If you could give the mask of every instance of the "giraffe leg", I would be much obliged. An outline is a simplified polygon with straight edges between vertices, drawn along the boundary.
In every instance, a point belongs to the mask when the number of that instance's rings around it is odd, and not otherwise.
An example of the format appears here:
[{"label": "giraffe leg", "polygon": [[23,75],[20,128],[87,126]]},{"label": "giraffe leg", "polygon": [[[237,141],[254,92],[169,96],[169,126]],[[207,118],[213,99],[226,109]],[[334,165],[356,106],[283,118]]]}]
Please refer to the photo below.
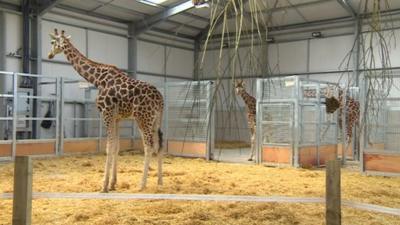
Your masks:
[{"label": "giraffe leg", "polygon": [[158,185],[163,185],[162,169],[163,153],[161,150],[160,153],[159,151],[157,155],[158,159]]},{"label": "giraffe leg", "polygon": [[154,143],[154,149],[156,153],[157,151],[158,170],[157,172],[158,178],[158,185],[162,185],[163,184],[162,171],[162,161],[163,157],[162,142],[162,133],[160,129],[161,123],[161,114],[156,117],[153,131]]},{"label": "giraffe leg", "polygon": [[249,123],[251,134],[251,153],[249,158],[248,161],[253,161],[253,159],[255,151],[255,124],[251,123]]},{"label": "giraffe leg", "polygon": [[119,133],[119,122],[117,121],[116,120],[114,128],[115,130],[115,135],[114,148],[112,160],[112,175],[110,187],[110,190],[115,190],[115,186],[117,181],[117,159],[120,148]]},{"label": "giraffe leg", "polygon": [[107,145],[106,149],[107,155],[104,173],[104,177],[103,186],[101,192],[105,193],[108,192],[109,176],[110,169],[112,161],[112,157],[114,149],[115,133],[115,128],[114,130],[115,125],[114,122],[111,122],[107,123],[107,121],[106,120],[106,124],[108,124],[107,128]]},{"label": "giraffe leg", "polygon": [[144,149],[145,149],[144,162],[144,167],[142,180],[140,186],[140,191],[144,190],[146,186],[147,182],[148,173],[149,167],[151,156],[151,155],[150,151],[149,146],[146,145]]}]

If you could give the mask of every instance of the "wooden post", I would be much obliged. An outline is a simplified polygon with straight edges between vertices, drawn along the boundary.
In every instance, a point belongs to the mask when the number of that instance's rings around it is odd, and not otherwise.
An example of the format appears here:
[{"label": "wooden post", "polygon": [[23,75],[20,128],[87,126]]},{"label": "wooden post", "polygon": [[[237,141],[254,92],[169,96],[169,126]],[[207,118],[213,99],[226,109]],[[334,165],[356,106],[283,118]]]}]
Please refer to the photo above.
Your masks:
[{"label": "wooden post", "polygon": [[327,163],[326,172],[326,225],[341,225],[341,186],[340,182],[341,178],[341,160],[332,160]]},{"label": "wooden post", "polygon": [[14,179],[13,207],[13,212],[12,225],[31,225],[31,215],[32,193],[32,165],[30,157],[26,156],[18,156],[15,158]]}]

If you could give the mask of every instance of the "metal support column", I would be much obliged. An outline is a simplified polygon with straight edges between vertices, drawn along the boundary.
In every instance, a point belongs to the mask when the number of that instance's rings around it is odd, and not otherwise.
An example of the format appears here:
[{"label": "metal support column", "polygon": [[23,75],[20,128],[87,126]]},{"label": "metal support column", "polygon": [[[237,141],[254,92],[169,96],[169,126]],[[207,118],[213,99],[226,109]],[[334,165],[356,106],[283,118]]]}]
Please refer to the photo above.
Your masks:
[{"label": "metal support column", "polygon": [[[353,66],[353,70],[355,81],[355,83],[356,87],[360,87],[360,46],[360,36],[362,27],[361,18],[357,17],[355,21],[355,32],[354,37]],[[353,133],[354,131],[353,140],[353,156],[355,160],[359,160],[360,158],[360,134],[362,130],[358,130],[361,128],[354,126]],[[361,121],[362,120],[359,120],[359,125]]]},{"label": "metal support column", "polygon": [[[42,23],[41,25],[42,19],[38,16],[33,16],[31,23],[31,55],[35,60],[30,62],[30,69],[31,69],[30,73],[35,74],[42,74],[42,47],[41,43],[42,43],[41,37],[42,29]],[[42,115],[40,109],[41,101],[38,99],[33,99],[33,117],[39,117]],[[34,77],[36,78],[32,78],[33,96],[41,96],[41,91],[38,84],[38,78]],[[40,126],[38,126],[38,121],[34,120],[32,123],[33,134],[32,137],[35,138],[40,138]]]},{"label": "metal support column", "polygon": [[[5,71],[6,69],[5,64],[6,66],[6,28],[5,15],[4,11],[0,11],[0,71]],[[0,75],[0,94],[4,94],[7,92],[6,89],[6,76],[2,75]],[[0,101],[0,117],[6,116],[6,106],[7,102],[5,98],[1,98]],[[0,138],[2,141],[5,137],[6,123],[9,123],[7,122],[4,122],[0,123]]]},{"label": "metal support column", "polygon": [[198,80],[199,80],[200,71],[199,71],[201,67],[200,66],[199,58],[200,50],[200,41],[196,40],[195,39],[194,46],[194,63],[193,80],[197,81]]},{"label": "metal support column", "polygon": [[128,73],[131,77],[136,78],[137,78],[137,38],[135,30],[135,25],[132,23],[130,23],[128,29]]},{"label": "metal support column", "polygon": [[[6,55],[6,28],[5,15],[4,11],[1,11],[0,9],[0,71],[5,71]],[[0,90],[2,90],[4,82],[3,80],[3,76],[1,77],[0,78]]]},{"label": "metal support column", "polygon": [[30,19],[31,1],[29,0],[22,0],[21,4],[22,18],[22,34],[23,42],[22,47],[23,47],[22,51],[22,55],[23,73],[29,73],[30,71],[30,23]]}]

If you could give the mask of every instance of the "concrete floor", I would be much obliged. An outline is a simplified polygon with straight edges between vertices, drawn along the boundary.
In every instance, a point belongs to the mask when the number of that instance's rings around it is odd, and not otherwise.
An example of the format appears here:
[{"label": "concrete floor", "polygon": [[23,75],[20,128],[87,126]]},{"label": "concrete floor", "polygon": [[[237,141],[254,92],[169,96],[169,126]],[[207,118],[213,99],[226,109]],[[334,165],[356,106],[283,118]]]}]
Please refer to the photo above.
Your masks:
[{"label": "concrete floor", "polygon": [[230,162],[247,163],[251,163],[249,164],[255,163],[255,156],[253,157],[253,161],[248,161],[250,154],[250,148],[246,148],[228,149],[217,149],[216,147],[212,153],[212,159],[216,161]]}]

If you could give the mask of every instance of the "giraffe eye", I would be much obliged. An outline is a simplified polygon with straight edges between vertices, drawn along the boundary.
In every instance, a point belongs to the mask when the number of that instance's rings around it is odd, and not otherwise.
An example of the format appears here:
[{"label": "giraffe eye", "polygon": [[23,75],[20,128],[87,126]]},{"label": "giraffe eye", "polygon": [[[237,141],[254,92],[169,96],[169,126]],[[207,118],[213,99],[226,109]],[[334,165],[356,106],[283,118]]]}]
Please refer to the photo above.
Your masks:
[{"label": "giraffe eye", "polygon": [[53,40],[52,39],[51,44],[54,44],[56,42]]}]

